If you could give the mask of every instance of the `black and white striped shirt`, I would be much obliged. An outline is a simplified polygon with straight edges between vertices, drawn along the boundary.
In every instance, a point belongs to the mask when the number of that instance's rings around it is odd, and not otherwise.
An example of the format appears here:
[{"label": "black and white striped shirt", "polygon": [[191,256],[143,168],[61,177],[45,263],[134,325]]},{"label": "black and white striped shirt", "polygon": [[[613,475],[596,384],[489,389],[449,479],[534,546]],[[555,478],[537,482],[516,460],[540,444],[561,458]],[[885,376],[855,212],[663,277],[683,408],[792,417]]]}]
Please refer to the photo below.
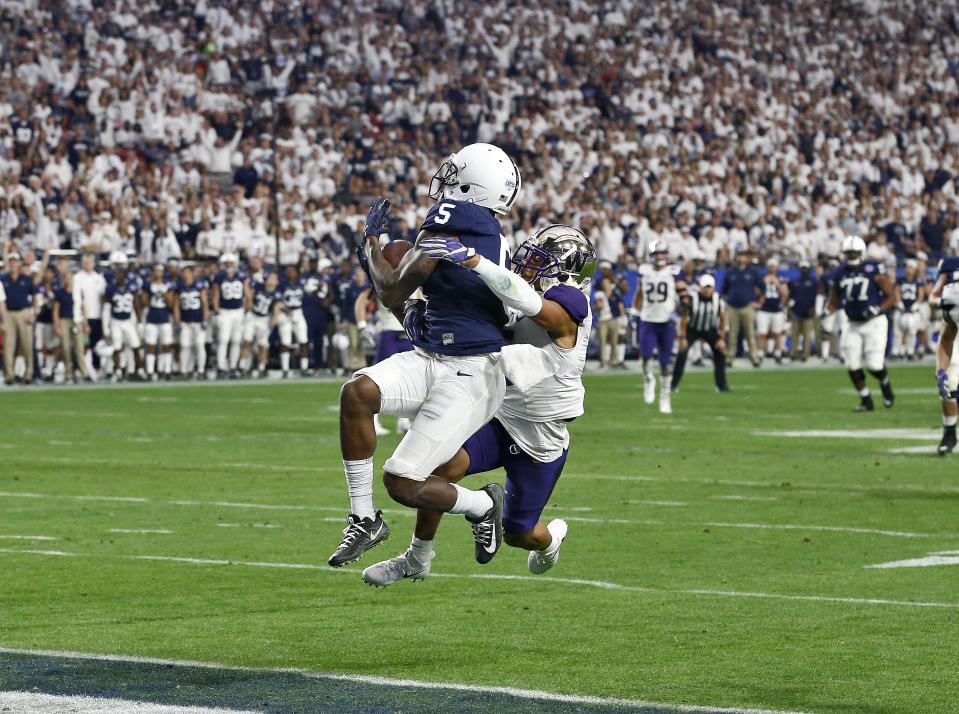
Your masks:
[{"label": "black and white striped shirt", "polygon": [[715,290],[709,299],[703,298],[699,292],[690,292],[690,309],[687,319],[687,328],[701,333],[718,330],[720,322],[720,315],[725,309],[725,302],[723,297]]}]

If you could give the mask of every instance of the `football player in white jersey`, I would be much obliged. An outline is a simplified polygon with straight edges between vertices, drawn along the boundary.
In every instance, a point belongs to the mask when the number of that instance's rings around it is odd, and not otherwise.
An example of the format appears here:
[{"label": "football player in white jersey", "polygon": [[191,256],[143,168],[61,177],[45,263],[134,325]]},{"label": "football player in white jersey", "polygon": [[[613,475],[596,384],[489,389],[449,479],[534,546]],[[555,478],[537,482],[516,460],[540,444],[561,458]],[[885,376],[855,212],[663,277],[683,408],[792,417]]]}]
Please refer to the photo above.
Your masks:
[{"label": "football player in white jersey", "polygon": [[[569,447],[568,423],[583,413],[584,388],[581,380],[593,320],[586,292],[596,268],[595,250],[587,237],[573,226],[553,224],[534,232],[518,249],[512,261],[515,273],[504,268],[482,278],[507,306],[516,308],[521,291],[535,291],[541,295],[541,308],[533,315],[530,309],[521,311],[514,326],[514,343],[539,347],[554,363],[550,375],[525,390],[510,388],[493,420],[468,439],[451,460],[433,472],[453,482],[467,475],[503,467],[506,471],[506,500],[503,517],[506,544],[529,551],[526,562],[531,573],[543,573],[555,564],[568,529],[565,521],[557,518],[547,524],[539,519],[565,464]],[[388,586],[405,578],[421,580],[428,576],[434,553],[431,546],[442,514],[420,509],[410,548],[401,555],[364,569],[363,580],[376,587]]]},{"label": "football player in white jersey", "polygon": [[639,282],[634,300],[634,308],[639,309],[640,317],[639,345],[643,360],[644,380],[644,401],[649,404],[655,402],[656,379],[653,369],[652,357],[655,351],[659,362],[661,383],[659,405],[659,412],[666,414],[672,413],[670,394],[671,385],[670,368],[676,327],[673,317],[686,297],[686,287],[681,270],[669,265],[669,253],[665,241],[655,240],[650,243],[649,250],[650,263],[639,266]]}]

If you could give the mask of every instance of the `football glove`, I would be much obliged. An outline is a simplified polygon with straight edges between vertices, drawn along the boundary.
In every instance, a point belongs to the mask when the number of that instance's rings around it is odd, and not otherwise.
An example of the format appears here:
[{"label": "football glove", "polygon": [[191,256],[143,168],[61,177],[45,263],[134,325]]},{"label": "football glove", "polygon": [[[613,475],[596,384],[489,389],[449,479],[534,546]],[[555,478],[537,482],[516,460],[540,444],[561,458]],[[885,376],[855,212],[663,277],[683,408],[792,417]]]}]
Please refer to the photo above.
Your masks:
[{"label": "football glove", "polygon": [[422,338],[424,334],[424,321],[426,305],[426,301],[419,299],[411,299],[406,301],[404,308],[404,316],[403,323],[405,331],[411,340]]},{"label": "football glove", "polygon": [[370,209],[365,224],[364,235],[359,237],[354,237],[357,247],[362,249],[365,244],[366,237],[370,236],[378,238],[385,229],[390,205],[390,200],[382,197],[377,197]]},{"label": "football glove", "polygon": [[476,252],[474,248],[464,246],[455,238],[447,236],[431,235],[421,239],[417,245],[423,253],[434,259],[441,259],[460,264],[464,261],[475,256]]},{"label": "football glove", "polygon": [[954,398],[948,387],[948,376],[946,370],[938,369],[936,373],[936,377],[938,389],[940,396],[943,401],[952,401]]}]

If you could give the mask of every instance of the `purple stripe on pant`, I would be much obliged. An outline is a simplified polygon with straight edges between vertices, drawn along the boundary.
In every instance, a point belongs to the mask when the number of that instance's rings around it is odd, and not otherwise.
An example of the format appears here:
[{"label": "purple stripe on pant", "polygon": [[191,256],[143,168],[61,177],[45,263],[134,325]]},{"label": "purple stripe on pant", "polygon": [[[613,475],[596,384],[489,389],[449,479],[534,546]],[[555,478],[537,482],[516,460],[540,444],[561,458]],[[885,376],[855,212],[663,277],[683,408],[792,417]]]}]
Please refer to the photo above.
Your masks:
[{"label": "purple stripe on pant", "polygon": [[503,528],[510,533],[519,534],[533,529],[538,521],[561,474],[568,454],[568,449],[555,461],[544,463],[535,461],[518,447],[499,421],[494,419],[467,440],[463,447],[470,456],[470,465],[467,475],[489,471],[501,467],[506,471],[506,501],[503,516]]},{"label": "purple stripe on pant", "polygon": [[401,331],[382,331],[379,335],[375,355],[374,363],[378,363],[395,354],[412,350],[413,346],[405,332]]},{"label": "purple stripe on pant", "polygon": [[651,359],[654,352],[657,352],[658,361],[663,368],[668,368],[671,360],[675,334],[675,324],[672,320],[664,323],[656,323],[643,321],[640,326],[639,335],[639,346],[643,359]]}]

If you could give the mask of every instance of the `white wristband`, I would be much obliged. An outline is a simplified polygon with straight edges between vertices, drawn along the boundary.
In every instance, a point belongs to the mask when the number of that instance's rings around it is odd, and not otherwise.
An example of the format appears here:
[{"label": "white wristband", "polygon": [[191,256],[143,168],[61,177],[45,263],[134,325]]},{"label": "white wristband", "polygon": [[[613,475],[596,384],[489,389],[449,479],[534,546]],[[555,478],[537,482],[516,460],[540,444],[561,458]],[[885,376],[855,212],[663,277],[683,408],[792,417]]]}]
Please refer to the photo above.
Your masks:
[{"label": "white wristband", "polygon": [[527,316],[536,316],[542,309],[542,297],[519,275],[480,256],[479,263],[472,269],[504,304],[517,310]]}]

